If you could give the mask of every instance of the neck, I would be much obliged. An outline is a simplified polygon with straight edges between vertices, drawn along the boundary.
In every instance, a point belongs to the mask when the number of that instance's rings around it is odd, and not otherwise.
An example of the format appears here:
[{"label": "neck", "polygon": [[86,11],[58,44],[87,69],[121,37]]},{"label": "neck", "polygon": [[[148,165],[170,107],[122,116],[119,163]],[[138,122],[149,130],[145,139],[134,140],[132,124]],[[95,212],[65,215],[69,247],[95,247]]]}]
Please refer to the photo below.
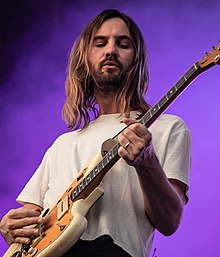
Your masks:
[{"label": "neck", "polygon": [[98,91],[100,92],[95,92],[96,100],[99,106],[100,112],[100,114],[113,114],[121,111],[120,110],[119,108],[118,108],[116,99],[117,97],[115,93],[114,92],[110,92],[104,93],[106,92],[102,92]]}]

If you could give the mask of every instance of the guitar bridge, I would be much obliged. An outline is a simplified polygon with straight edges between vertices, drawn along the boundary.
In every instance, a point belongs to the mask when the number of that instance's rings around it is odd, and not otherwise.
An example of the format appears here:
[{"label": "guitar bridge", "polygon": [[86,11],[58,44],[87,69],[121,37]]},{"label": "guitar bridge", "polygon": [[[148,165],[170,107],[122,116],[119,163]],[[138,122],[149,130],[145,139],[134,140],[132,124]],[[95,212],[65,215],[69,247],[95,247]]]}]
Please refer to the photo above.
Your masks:
[{"label": "guitar bridge", "polygon": [[69,199],[68,194],[64,199],[59,202],[57,206],[57,219],[59,220],[68,212],[69,206]]}]

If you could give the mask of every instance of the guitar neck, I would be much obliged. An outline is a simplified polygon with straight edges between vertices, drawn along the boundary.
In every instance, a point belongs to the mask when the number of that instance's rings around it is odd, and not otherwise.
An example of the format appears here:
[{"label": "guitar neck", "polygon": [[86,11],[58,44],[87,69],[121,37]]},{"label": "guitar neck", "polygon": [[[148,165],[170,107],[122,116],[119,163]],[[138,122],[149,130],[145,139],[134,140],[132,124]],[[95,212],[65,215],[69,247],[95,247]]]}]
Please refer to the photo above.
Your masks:
[{"label": "guitar neck", "polygon": [[138,121],[148,127],[164,112],[170,104],[174,102],[174,101],[187,87],[197,76],[203,72],[198,63],[195,63],[176,83],[153,107],[149,109],[149,111]]}]

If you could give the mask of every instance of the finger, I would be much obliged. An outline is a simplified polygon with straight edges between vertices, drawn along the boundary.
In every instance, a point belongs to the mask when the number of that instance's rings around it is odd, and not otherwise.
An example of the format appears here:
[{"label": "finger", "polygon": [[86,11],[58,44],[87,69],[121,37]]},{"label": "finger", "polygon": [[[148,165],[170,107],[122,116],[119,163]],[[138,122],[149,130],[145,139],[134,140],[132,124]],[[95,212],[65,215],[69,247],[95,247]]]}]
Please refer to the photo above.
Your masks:
[{"label": "finger", "polygon": [[147,128],[147,127],[140,123],[136,120],[129,118],[124,118],[123,121],[127,126],[124,131],[129,128],[131,130],[136,134],[141,137],[145,136],[148,133],[150,133]]},{"label": "finger", "polygon": [[145,135],[148,130],[147,131],[147,127],[140,123],[136,120],[129,118],[124,118],[122,121],[132,130],[138,135],[141,136]]},{"label": "finger", "polygon": [[6,231],[1,231],[2,235],[6,241],[7,242],[10,244],[15,242],[20,243],[29,243],[31,241],[29,237],[26,237],[24,233],[22,232],[21,231],[20,236],[15,235],[18,233],[14,230],[9,230],[9,229]]},{"label": "finger", "polygon": [[30,244],[31,243],[31,239],[30,238],[16,237],[13,241],[14,243],[25,244]]},{"label": "finger", "polygon": [[151,136],[150,132],[146,132],[148,133],[143,137],[140,137],[130,129],[130,127],[123,132],[123,133],[118,136],[119,143],[120,143],[122,147],[120,147],[118,152],[120,157],[122,157],[127,163],[131,163],[132,162],[137,158],[144,148],[150,144],[150,143],[151,142],[146,139],[147,135],[150,139],[151,137]]},{"label": "finger", "polygon": [[150,133],[147,128],[147,127],[139,123],[133,123],[135,124],[131,124],[129,127],[134,133],[140,137],[144,137],[145,136],[149,133]]},{"label": "finger", "polygon": [[128,126],[132,124],[137,123],[137,120],[130,118],[124,118],[123,117],[122,122]]},{"label": "finger", "polygon": [[128,134],[130,133],[128,132],[126,133],[124,132],[120,134],[119,133],[118,140],[120,144],[120,145],[126,149],[131,142],[130,139],[131,141],[131,139]]},{"label": "finger", "polygon": [[34,225],[41,224],[43,223],[44,219],[37,217],[28,217],[30,218],[16,219],[12,219],[7,222],[7,225],[8,229],[12,230],[14,229],[21,228]]},{"label": "finger", "polygon": [[129,140],[124,146],[125,149],[127,150],[127,149],[131,143]]},{"label": "finger", "polygon": [[14,219],[18,219],[28,217],[36,217],[40,215],[40,213],[37,208],[32,210],[27,208],[21,207],[22,208],[14,209],[10,210],[7,215],[7,218]]},{"label": "finger", "polygon": [[132,151],[128,150],[127,151],[124,147],[120,147],[118,151],[119,156],[122,158],[123,158],[124,161],[128,163],[132,162],[135,158],[135,156]]},{"label": "finger", "polygon": [[23,228],[19,229],[11,230],[6,234],[8,234],[12,237],[15,238],[20,237],[27,238],[31,238],[29,237],[33,238],[38,237],[40,233],[40,230],[36,227],[34,228]]},{"label": "finger", "polygon": [[127,146],[126,148],[122,146],[118,149],[118,155],[126,162],[128,162],[133,159],[132,152],[130,150],[129,151]]},{"label": "finger", "polygon": [[[130,149],[130,150],[136,148],[140,150],[142,148],[146,145],[146,139],[145,137],[141,137],[138,135],[129,127],[122,133],[118,136],[119,143],[127,150]],[[130,143],[129,145],[127,144]]]},{"label": "finger", "polygon": [[31,227],[25,227],[17,229],[13,229],[13,230],[8,229],[2,233],[5,239],[9,241],[9,242],[26,243],[26,244],[31,242],[34,238],[39,237],[39,236],[42,232],[42,228],[38,226],[34,225],[36,226],[29,228]]}]

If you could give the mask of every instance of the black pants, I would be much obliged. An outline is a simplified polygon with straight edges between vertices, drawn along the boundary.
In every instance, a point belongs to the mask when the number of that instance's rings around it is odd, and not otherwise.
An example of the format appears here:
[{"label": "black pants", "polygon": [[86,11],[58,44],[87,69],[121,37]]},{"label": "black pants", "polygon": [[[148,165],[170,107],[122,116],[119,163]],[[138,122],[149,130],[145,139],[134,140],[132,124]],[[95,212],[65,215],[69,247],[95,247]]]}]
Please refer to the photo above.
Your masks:
[{"label": "black pants", "polygon": [[69,251],[65,253],[62,257],[132,257],[120,247],[114,243],[111,237],[107,235],[103,235],[94,240],[90,241],[84,240],[79,240]]}]

